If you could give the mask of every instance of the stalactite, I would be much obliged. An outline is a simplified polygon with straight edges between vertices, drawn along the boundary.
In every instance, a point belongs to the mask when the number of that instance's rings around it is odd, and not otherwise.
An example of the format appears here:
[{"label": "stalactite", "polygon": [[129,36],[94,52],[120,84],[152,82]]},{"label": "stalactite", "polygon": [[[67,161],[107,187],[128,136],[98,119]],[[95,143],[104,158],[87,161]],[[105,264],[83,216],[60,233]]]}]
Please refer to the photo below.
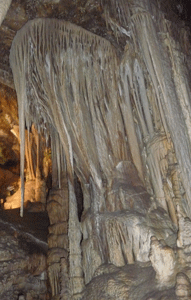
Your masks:
[{"label": "stalactite", "polygon": [[[165,130],[166,134],[168,134],[168,131],[165,118],[164,117],[164,110],[163,112],[158,85],[158,81],[156,75],[155,69],[153,65],[153,60],[151,52],[150,54],[149,39],[144,38],[145,35],[148,35],[147,30],[147,26],[151,26],[152,25],[147,25],[145,24],[148,16],[147,17],[148,13],[143,12],[143,13],[136,14],[132,16],[132,26],[135,30],[133,35],[135,35],[135,40],[137,35],[137,29],[138,31],[141,27],[143,31],[143,33],[144,34],[140,35],[140,45],[142,52],[143,50],[144,55],[143,57],[146,65],[151,77],[151,79],[155,88],[155,92],[157,96],[157,100],[160,114],[163,126]],[[156,50],[157,45],[154,45],[154,46]]]},{"label": "stalactite", "polygon": [[26,131],[26,140],[25,138],[26,144],[26,149],[25,153],[27,162],[28,174],[29,172],[28,177],[28,179],[31,180],[35,180],[34,166],[33,162],[32,151],[32,147],[31,134],[32,133],[28,132],[28,135]]},{"label": "stalactite", "polygon": [[152,138],[154,134],[154,128],[152,119],[150,111],[149,103],[147,97],[146,90],[143,73],[138,61],[137,62],[137,58],[134,63],[134,73],[137,84],[134,86],[138,86],[139,91],[138,92],[139,97],[140,95],[141,109],[143,109],[143,114],[144,122],[145,122],[147,126],[146,126],[150,136],[150,138]]},{"label": "stalactite", "polygon": [[48,269],[49,278],[52,291],[52,295],[53,297],[59,295],[60,293],[60,263],[58,262],[56,263],[54,263],[49,266]]},{"label": "stalactite", "polygon": [[[100,43],[100,38],[66,22],[50,20],[42,20],[38,19],[27,24],[24,29],[18,32],[12,47],[10,58],[11,63],[14,74],[19,71],[20,77],[25,77],[21,84],[16,75],[14,75],[16,87],[18,95],[18,99],[24,99],[19,104],[21,144],[21,153],[23,153],[24,141],[22,135],[25,119],[27,124],[30,123],[32,118],[42,128],[47,127],[56,126],[62,145],[64,149],[68,166],[68,171],[71,175],[73,166],[72,147],[78,152],[78,156],[80,156],[81,166],[84,175],[88,176],[89,169],[91,169],[93,177],[98,179],[99,176],[93,162],[88,161],[95,160],[97,156],[95,152],[92,124],[85,126],[87,135],[82,138],[87,145],[86,137],[92,138],[92,149],[87,154],[87,149],[81,144],[80,139],[81,132],[74,123],[76,116],[76,106],[82,107],[81,109],[88,111],[92,99],[96,100],[101,91],[100,90],[98,80],[94,75],[92,82],[86,79],[89,75],[90,79],[97,68],[96,65],[101,63],[101,67],[108,79],[113,77],[107,63],[115,56],[115,52],[106,40],[102,40],[102,46]],[[77,69],[79,73],[82,69],[85,77],[81,76],[82,84],[77,85]],[[79,94],[79,87],[82,88],[83,95],[90,103],[85,103],[84,100],[80,101]],[[107,55],[103,56],[98,48],[105,48]],[[58,39],[57,43],[50,44],[50,36],[54,39]],[[43,31],[45,36],[40,39],[41,43],[38,42],[38,37]],[[83,39],[86,44],[84,51],[80,45]],[[67,74],[71,74],[71,83],[68,83]],[[74,53],[79,50],[81,54],[80,59]],[[95,55],[95,59],[93,65],[91,55]],[[90,67],[86,75],[86,65]],[[23,170],[24,162],[21,158],[22,165],[21,170]],[[112,92],[115,94],[114,85],[114,79]],[[70,97],[71,101],[66,101],[66,97]],[[89,153],[93,153],[93,158],[89,157]],[[89,73],[93,66],[94,72]],[[67,128],[66,123],[70,124],[70,128]],[[93,85],[94,77],[97,83]],[[67,67],[66,61],[71,62]],[[73,147],[71,144],[71,137],[73,140]],[[85,65],[81,70],[81,64]],[[103,78],[103,84],[107,80]],[[57,159],[60,156],[57,151]],[[95,111],[93,105],[91,110]],[[62,131],[60,128],[60,124],[62,124]],[[79,129],[82,125],[79,122]],[[89,56],[84,56],[86,52]],[[28,62],[33,60],[33,64]],[[30,38],[27,37],[29,32]],[[45,52],[49,49],[49,53]],[[87,90],[87,82],[89,86]],[[86,122],[90,122],[87,118]],[[96,133],[96,137],[100,136]],[[51,26],[48,25],[51,21]],[[83,125],[83,118],[81,120]],[[96,165],[99,164],[97,160]]]},{"label": "stalactite", "polygon": [[[190,211],[189,204],[191,197],[190,184],[189,184],[191,175],[190,170],[190,141],[187,130],[185,130],[186,126],[185,121],[183,116],[184,112],[182,109],[175,90],[175,83],[169,65],[169,58],[163,53],[157,37],[156,30],[151,15],[148,13],[141,13],[132,17],[133,25],[135,28],[134,34],[139,37],[139,44],[142,51],[144,60],[151,77],[157,95],[157,99],[161,117],[164,128],[168,138],[170,132],[178,161],[184,180],[184,184],[188,199],[187,198],[188,203],[184,202],[184,208],[190,217]],[[174,57],[175,65],[177,60]],[[178,129],[175,132],[174,128]]]},{"label": "stalactite", "polygon": [[[25,104],[25,113],[26,123],[30,123],[30,116],[42,129],[46,124],[54,134],[52,138],[52,154],[56,161],[58,172],[58,181],[60,185],[61,161],[62,150],[63,146],[66,158],[69,184],[70,214],[69,220],[70,252],[69,261],[70,283],[72,294],[79,294],[83,288],[83,277],[81,267],[81,252],[80,247],[81,233],[77,231],[79,221],[77,216],[75,195],[73,191],[73,151],[77,158],[77,166],[88,182],[90,174],[98,187],[102,187],[101,177],[99,173],[99,163],[104,171],[109,173],[109,165],[102,155],[108,152],[107,148],[111,147],[111,155],[119,160],[126,158],[120,157],[121,153],[127,155],[125,150],[126,144],[121,141],[118,148],[115,148],[119,138],[117,133],[123,130],[123,122],[119,120],[117,124],[113,123],[110,111],[119,111],[115,103],[110,102],[111,94],[117,98],[115,75],[116,56],[114,50],[108,42],[66,22],[54,20],[36,20],[26,25],[25,30],[19,32],[12,46],[11,55],[11,63],[14,69],[22,62],[17,60],[22,54],[22,47],[27,49],[27,54],[23,59],[28,66],[22,76],[27,76],[27,96]],[[48,202],[48,207],[51,223],[55,216],[52,204]],[[51,271],[54,266],[50,265],[50,275],[53,281],[52,287],[55,294],[54,279],[57,270]],[[102,133],[104,128],[105,134],[110,141],[110,145],[108,146]],[[38,37],[41,32],[45,32],[40,43]],[[26,36],[29,30],[30,37],[26,46]],[[104,96],[102,85],[105,86],[106,93]],[[33,61],[35,65],[29,66],[29,61]],[[14,49],[19,41],[18,51]],[[105,55],[102,54],[101,48],[105,49]],[[108,86],[109,82],[112,87],[111,92]],[[103,99],[103,103],[99,103],[99,99]],[[104,116],[106,110],[108,118]],[[50,22],[53,27],[50,31]],[[58,209],[58,217],[61,222]],[[89,115],[93,116],[92,121]],[[83,71],[83,76],[79,75]],[[100,70],[102,75],[100,79]],[[55,127],[57,132],[53,131]],[[106,150],[102,150],[104,146]]]},{"label": "stalactite", "polygon": [[[120,97],[117,87],[118,73],[116,52],[109,42],[75,26],[63,21],[38,19],[28,23],[23,29],[18,32],[13,43],[10,57],[13,73],[19,71],[21,75],[27,77],[27,82],[23,84],[23,90],[26,94],[25,101],[20,104],[22,112],[27,124],[33,119],[43,130],[45,126],[51,132],[51,127],[56,128],[61,143],[65,153],[69,176],[72,181],[73,163],[73,153],[76,158],[77,167],[88,183],[90,175],[99,187],[103,187],[100,169],[108,179],[116,164],[123,160],[128,160],[128,143],[120,137],[125,135],[124,126],[125,115],[122,115],[118,102]],[[58,140],[54,137],[54,142],[52,154],[56,155],[58,169],[60,164],[60,153]],[[15,78],[15,83],[20,94],[24,94],[19,88],[20,83]],[[142,172],[137,160],[136,166],[140,169],[140,175],[143,179]],[[42,31],[44,35],[39,42],[38,38]],[[50,43],[50,36],[52,40],[57,39],[57,43]],[[21,67],[22,59],[25,63]],[[49,25],[51,21],[51,32]],[[29,60],[34,63],[29,64]]]},{"label": "stalactite", "polygon": [[124,122],[129,142],[133,160],[138,171],[139,175],[143,182],[144,182],[144,178],[142,161],[140,151],[140,149],[136,133],[133,114],[132,109],[130,98],[130,92],[133,88],[132,71],[130,66],[131,62],[130,61],[131,55],[131,51],[127,46],[127,49],[124,55],[124,57],[121,63],[119,72],[120,76],[119,86],[119,90],[123,100],[122,100],[120,104]]},{"label": "stalactite", "polygon": [[40,138],[38,132],[37,134],[37,138],[36,136],[37,142],[36,140],[37,149],[37,153],[36,157],[37,155],[36,161],[37,159],[36,166],[36,179],[40,179],[41,178],[40,169],[40,152],[39,154],[40,150],[40,140],[39,140]]},{"label": "stalactite", "polygon": [[[141,144],[145,146],[146,152],[146,164],[148,167],[150,174],[150,179],[154,188],[154,192],[158,205],[163,207],[168,212],[167,204],[166,206],[165,196],[163,188],[163,181],[162,160],[164,161],[167,154],[168,148],[166,143],[164,142],[165,138],[164,132],[159,133],[155,131],[156,126],[153,122],[153,118],[151,114],[152,110],[154,110],[153,104],[147,97],[147,91],[145,85],[143,73],[140,64],[137,59],[134,60],[131,56],[131,63],[133,66],[131,72],[126,71],[126,76],[130,80],[125,79],[126,81],[126,87],[129,81],[131,88],[131,90],[138,119],[139,124],[141,125],[142,138]],[[123,62],[123,68],[127,70],[129,69],[127,64]],[[154,104],[157,108],[157,103],[155,98]],[[131,146],[131,139],[129,139],[130,144]],[[134,156],[134,152],[132,151],[132,152]]]}]

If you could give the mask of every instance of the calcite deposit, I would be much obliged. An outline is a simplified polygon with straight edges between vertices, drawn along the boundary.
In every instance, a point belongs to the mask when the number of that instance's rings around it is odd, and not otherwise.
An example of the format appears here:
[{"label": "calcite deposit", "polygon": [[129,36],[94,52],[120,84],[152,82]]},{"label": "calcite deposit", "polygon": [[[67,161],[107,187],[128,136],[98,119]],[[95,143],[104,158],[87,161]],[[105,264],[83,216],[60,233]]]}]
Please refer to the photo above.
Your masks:
[{"label": "calcite deposit", "polygon": [[[47,210],[49,217],[48,251],[46,255],[47,288],[43,297],[65,300],[163,300],[191,300],[191,125],[190,72],[191,68],[190,51],[190,30],[182,20],[184,9],[183,3],[168,1],[130,0],[66,1],[35,1],[33,7],[29,0],[24,7],[20,4],[13,2],[7,15],[8,25],[15,6],[19,8],[22,15],[22,26],[11,40],[10,63],[1,81],[16,89],[18,103],[19,129],[15,123],[12,129],[20,144],[20,168],[21,184],[17,192],[5,201],[5,208],[10,208],[11,203],[20,201],[21,217],[28,211]],[[42,296],[24,294],[16,294],[18,298],[38,299]],[[10,258],[9,247],[3,254],[3,262]],[[51,184],[47,181],[51,174]],[[51,163],[49,155],[51,146]]]}]

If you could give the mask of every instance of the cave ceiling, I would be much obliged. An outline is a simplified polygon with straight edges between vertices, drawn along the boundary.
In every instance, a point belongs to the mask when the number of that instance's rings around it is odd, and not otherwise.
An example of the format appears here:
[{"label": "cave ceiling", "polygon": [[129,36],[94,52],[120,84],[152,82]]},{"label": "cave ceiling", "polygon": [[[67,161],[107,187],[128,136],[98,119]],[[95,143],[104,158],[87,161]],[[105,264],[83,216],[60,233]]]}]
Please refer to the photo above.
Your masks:
[{"label": "cave ceiling", "polygon": [[9,54],[12,41],[17,31],[29,20],[36,18],[52,18],[63,19],[71,22],[81,26],[103,37],[107,35],[107,38],[113,39],[113,43],[115,43],[112,33],[107,31],[104,18],[102,17],[103,12],[100,6],[99,1],[67,1],[43,1],[37,0],[33,1],[13,0],[11,6],[3,23],[0,28],[0,37],[1,35],[0,44],[1,53],[0,58],[0,72],[1,82],[13,88],[13,81],[11,71],[9,64]]},{"label": "cave ceiling", "polygon": [[[14,89],[12,74],[9,63],[10,48],[14,37],[17,31],[28,21],[35,18],[50,18],[63,19],[80,26],[92,32],[109,40],[118,50],[119,54],[122,52],[126,41],[122,36],[118,41],[110,28],[107,28],[103,8],[100,0],[95,1],[89,0],[17,0],[13,0],[6,16],[0,28],[0,82]],[[185,1],[176,0],[176,1],[169,0],[167,1],[158,1],[160,8],[165,12],[166,17],[176,22],[180,22],[184,21],[187,26],[190,26],[189,4]]]}]

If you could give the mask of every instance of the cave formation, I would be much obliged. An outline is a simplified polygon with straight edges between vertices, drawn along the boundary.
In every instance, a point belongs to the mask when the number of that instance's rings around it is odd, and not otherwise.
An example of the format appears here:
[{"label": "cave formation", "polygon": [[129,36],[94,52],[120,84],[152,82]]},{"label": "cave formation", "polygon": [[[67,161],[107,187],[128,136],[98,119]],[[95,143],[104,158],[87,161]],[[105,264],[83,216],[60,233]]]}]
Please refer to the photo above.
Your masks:
[{"label": "cave formation", "polygon": [[[21,216],[25,218],[26,162],[31,181],[35,181],[40,191],[34,201],[43,203],[43,210],[47,211],[49,218],[48,250],[36,250],[32,259],[37,265],[46,259],[46,266],[40,270],[47,274],[48,293],[43,284],[39,296],[19,286],[14,299],[73,299],[93,300],[100,299],[162,300],[191,299],[191,164],[190,71],[190,29],[179,17],[167,10],[170,6],[162,2],[145,0],[140,1],[104,0],[96,3],[96,10],[101,11],[105,26],[105,31],[86,29],[65,18],[46,17],[31,18],[16,34],[11,44],[10,62],[18,103],[20,143],[21,147],[20,169],[21,185],[19,192],[21,203]],[[52,168],[51,167],[52,183],[48,193],[43,178],[42,158],[40,154],[46,147],[46,141],[51,144]],[[18,245],[23,244],[24,252],[34,240],[29,240],[29,235],[19,233]],[[86,9],[94,7],[91,1],[86,1]],[[181,13],[181,6],[176,5],[177,10]],[[35,284],[32,278],[32,289]]]}]

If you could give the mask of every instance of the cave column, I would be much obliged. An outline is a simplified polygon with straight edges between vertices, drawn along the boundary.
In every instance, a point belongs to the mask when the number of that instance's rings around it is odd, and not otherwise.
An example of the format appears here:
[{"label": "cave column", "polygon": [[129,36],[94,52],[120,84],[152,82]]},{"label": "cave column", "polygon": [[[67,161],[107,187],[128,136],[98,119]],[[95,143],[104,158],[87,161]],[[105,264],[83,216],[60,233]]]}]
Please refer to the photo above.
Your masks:
[{"label": "cave column", "polygon": [[81,232],[80,223],[78,219],[77,211],[76,198],[73,186],[65,176],[61,183],[61,188],[55,187],[51,189],[48,199],[47,205],[47,209],[50,221],[48,241],[49,250],[48,253],[48,271],[50,283],[52,291],[52,299],[59,299],[60,296],[62,300],[77,299],[81,299],[81,293],[84,287],[84,283],[81,259],[81,249],[80,245],[81,239]]},{"label": "cave column", "polygon": [[81,256],[81,241],[82,237],[81,230],[81,226],[79,220],[78,221],[77,204],[76,197],[73,184],[68,179],[69,187],[69,228],[68,232],[69,238],[69,268],[70,286],[72,297],[73,300],[77,299],[75,300],[81,299],[81,293],[84,287],[84,282],[82,265]]},{"label": "cave column", "polygon": [[61,180],[61,187],[59,188],[56,184],[56,175],[53,171],[53,187],[50,192],[48,197],[47,204],[47,209],[50,221],[48,241],[48,246],[49,248],[47,261],[48,267],[48,274],[52,292],[52,299],[60,299],[62,293],[62,299],[70,299],[69,293],[69,289],[67,289],[68,275],[68,252],[69,248],[68,231],[69,205],[68,182],[66,176]]},{"label": "cave column", "polygon": [[70,286],[68,272],[69,274],[69,266],[68,259],[64,258],[61,258],[61,298],[59,299],[63,300],[67,300],[71,299],[70,294]]},{"label": "cave column", "polygon": [[41,165],[43,164],[42,159],[44,151],[41,151],[47,148],[45,148],[45,144],[44,146],[41,138],[40,140],[40,134],[33,125],[31,129],[31,130],[35,140],[36,148],[35,146],[36,152],[36,165],[35,184],[35,201],[43,203],[44,207],[46,204],[46,181],[44,177],[43,179],[43,174],[41,174],[40,164]]}]

